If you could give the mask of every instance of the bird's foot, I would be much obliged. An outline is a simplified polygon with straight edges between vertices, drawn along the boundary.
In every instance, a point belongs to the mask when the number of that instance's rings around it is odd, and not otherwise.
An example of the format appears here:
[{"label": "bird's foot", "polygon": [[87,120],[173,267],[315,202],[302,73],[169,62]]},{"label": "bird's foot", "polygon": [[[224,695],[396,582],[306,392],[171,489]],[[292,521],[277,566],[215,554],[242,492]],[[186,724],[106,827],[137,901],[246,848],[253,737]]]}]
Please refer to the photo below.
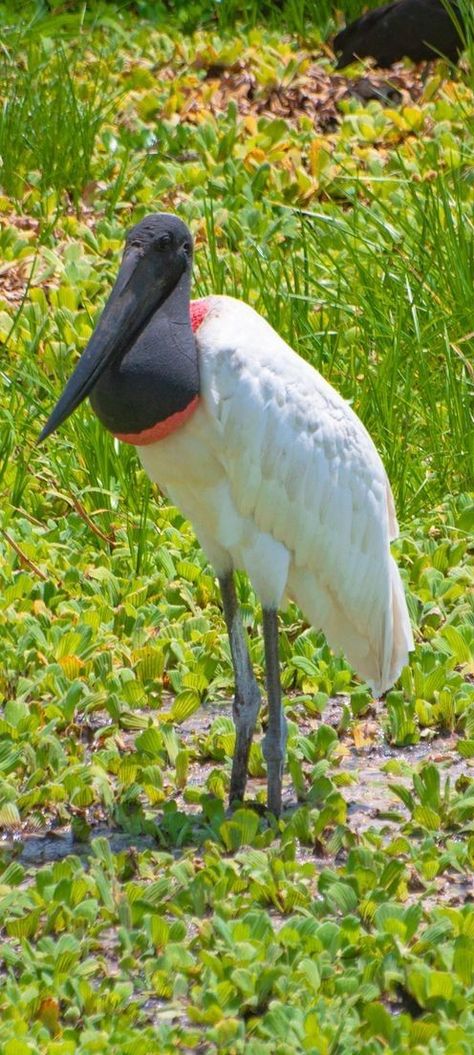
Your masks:
[{"label": "bird's foot", "polygon": [[261,817],[267,817],[269,811],[266,803],[258,801],[254,799],[247,799],[244,801],[235,801],[231,802],[229,799],[229,804],[226,810],[226,817],[231,818],[236,810],[244,808],[252,811],[256,813]]}]

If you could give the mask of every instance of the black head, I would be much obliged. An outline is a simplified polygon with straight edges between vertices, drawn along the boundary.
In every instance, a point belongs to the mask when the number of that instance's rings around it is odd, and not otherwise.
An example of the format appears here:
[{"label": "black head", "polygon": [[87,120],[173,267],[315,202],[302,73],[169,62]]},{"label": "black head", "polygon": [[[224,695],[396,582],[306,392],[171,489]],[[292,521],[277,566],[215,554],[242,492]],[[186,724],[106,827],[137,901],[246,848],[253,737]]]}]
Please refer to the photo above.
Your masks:
[{"label": "black head", "polygon": [[126,354],[151,318],[166,302],[171,293],[181,284],[189,295],[193,242],[189,229],[176,215],[159,213],[146,217],[128,233],[121,266],[115,284],[94,332],[76,368],[40,436],[40,442],[53,432],[89,394],[108,365]]},{"label": "black head", "polygon": [[189,230],[185,223],[176,215],[164,213],[156,213],[146,217],[129,231],[126,237],[125,254],[132,249],[138,250],[145,258],[148,254],[160,260],[160,266],[169,268],[170,274],[179,264],[189,266],[192,259],[193,241]]}]

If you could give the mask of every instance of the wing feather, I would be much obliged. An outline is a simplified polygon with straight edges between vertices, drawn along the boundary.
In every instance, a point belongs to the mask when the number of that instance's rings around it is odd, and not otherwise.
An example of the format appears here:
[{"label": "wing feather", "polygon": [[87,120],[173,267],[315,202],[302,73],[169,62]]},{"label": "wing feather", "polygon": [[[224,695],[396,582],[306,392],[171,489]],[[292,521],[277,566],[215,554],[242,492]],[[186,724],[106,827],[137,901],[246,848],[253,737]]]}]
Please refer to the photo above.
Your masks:
[{"label": "wing feather", "polygon": [[220,422],[220,456],[236,509],[242,517],[251,519],[256,528],[285,546],[290,554],[287,590],[315,625],[321,626],[334,649],[342,648],[357,670],[380,692],[397,677],[412,642],[404,595],[397,569],[390,554],[389,543],[397,529],[393,498],[382,462],[367,431],[347,403],[312,367],[295,354],[260,316],[241,302],[215,297],[216,310],[203,325],[202,376],[204,394],[213,394],[208,406]]}]

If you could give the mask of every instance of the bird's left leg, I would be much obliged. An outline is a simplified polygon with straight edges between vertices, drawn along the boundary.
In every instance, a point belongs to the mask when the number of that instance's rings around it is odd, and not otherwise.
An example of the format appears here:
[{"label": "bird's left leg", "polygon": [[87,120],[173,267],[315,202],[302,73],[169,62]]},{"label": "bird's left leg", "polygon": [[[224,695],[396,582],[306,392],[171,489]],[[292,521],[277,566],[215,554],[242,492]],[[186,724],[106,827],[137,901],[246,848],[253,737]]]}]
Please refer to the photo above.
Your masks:
[{"label": "bird's left leg", "polygon": [[279,817],[281,810],[282,782],[287,740],[287,726],[282,707],[278,637],[278,614],[276,609],[263,609],[263,628],[265,652],[267,698],[268,702],[268,727],[263,742],[263,753],[267,763],[268,787],[267,805],[270,812]]},{"label": "bird's left leg", "polygon": [[236,740],[233,760],[229,798],[229,804],[243,800],[248,774],[248,761],[252,739],[261,702],[260,691],[252,669],[245,630],[243,626],[236,594],[233,576],[231,572],[219,579],[225,617],[229,639],[235,679],[235,692],[233,706],[233,717],[236,729]]}]

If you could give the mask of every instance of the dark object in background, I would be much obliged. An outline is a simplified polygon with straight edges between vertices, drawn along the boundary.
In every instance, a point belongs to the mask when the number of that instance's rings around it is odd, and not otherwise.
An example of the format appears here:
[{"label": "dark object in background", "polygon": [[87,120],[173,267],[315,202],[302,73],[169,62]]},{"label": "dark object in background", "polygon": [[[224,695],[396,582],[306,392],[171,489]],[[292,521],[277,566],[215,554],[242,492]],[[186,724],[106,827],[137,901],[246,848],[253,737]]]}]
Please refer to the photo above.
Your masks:
[{"label": "dark object in background", "polygon": [[387,67],[406,56],[415,62],[433,59],[441,55],[456,63],[463,48],[463,43],[458,27],[463,28],[463,22],[457,3],[452,3],[453,18],[441,0],[399,0],[368,12],[347,26],[335,38],[333,44],[335,52],[341,52],[336,68],[341,69],[358,58],[373,57],[378,66]]},{"label": "dark object in background", "polygon": [[374,82],[369,77],[363,77],[348,83],[346,95],[342,97],[353,97],[358,99],[363,102],[374,100],[380,101],[381,105],[390,106],[400,105],[402,101],[402,92],[393,84],[386,80]]}]

